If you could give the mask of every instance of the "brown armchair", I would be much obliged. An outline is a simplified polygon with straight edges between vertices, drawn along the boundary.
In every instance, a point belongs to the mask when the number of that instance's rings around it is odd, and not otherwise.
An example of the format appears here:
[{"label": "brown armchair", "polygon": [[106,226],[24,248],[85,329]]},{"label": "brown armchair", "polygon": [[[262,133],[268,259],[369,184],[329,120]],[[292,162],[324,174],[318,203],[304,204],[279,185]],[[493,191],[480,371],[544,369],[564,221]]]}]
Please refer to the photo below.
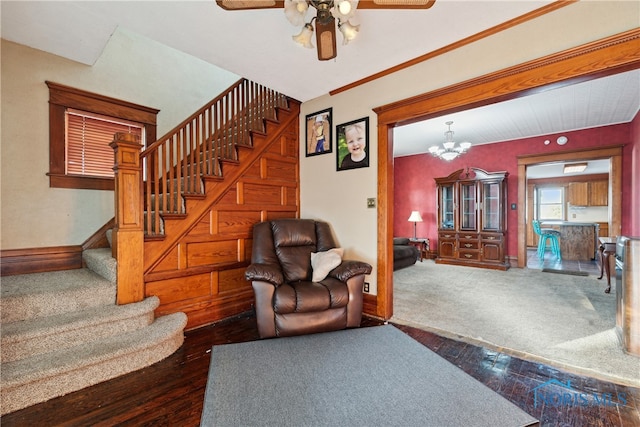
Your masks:
[{"label": "brown armchair", "polygon": [[255,297],[255,307],[260,338],[297,335],[336,330],[360,326],[362,312],[363,284],[365,274],[371,273],[372,266],[364,262],[343,260],[340,265],[332,269],[324,279],[314,282],[311,254],[324,252],[336,247],[330,228],[327,223],[308,219],[281,219],[255,224],[253,232],[252,264],[248,266],[245,275],[246,279],[252,281]]}]

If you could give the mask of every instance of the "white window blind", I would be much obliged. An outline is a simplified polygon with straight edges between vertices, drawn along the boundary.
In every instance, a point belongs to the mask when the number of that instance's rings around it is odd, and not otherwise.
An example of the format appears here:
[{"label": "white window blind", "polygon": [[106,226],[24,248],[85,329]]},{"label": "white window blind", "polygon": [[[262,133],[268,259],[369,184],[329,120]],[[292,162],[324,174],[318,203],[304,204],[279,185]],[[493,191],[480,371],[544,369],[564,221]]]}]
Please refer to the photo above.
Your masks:
[{"label": "white window blind", "polygon": [[66,174],[71,175],[106,177],[113,177],[114,153],[109,144],[113,141],[115,133],[129,133],[139,136],[142,144],[144,145],[144,125],[124,120],[68,108],[66,114],[66,148]]}]

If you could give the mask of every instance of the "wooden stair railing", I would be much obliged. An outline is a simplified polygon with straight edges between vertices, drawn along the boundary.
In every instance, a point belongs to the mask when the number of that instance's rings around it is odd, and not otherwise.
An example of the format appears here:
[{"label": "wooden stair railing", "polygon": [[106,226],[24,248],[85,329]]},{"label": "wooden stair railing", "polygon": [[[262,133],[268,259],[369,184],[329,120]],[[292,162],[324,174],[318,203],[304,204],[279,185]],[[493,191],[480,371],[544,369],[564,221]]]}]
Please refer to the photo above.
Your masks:
[{"label": "wooden stair railing", "polygon": [[241,79],[140,153],[141,144],[126,134],[117,134],[112,144],[115,154],[115,225],[113,235],[113,256],[118,260],[117,277],[117,304],[124,304],[141,301],[144,297],[143,260],[144,240],[163,238],[162,216],[186,216],[183,197],[204,197],[203,177],[222,177],[221,161],[238,161],[237,145],[251,146],[251,131],[264,132],[264,119],[276,119],[276,108],[288,108],[288,98],[282,94],[245,79]]},{"label": "wooden stair railing", "polygon": [[250,131],[264,131],[264,118],[275,118],[275,108],[288,108],[287,97],[265,87],[242,78],[220,95],[148,147],[141,154],[143,168],[144,194],[144,217],[145,239],[163,237],[162,216],[177,215],[184,215],[183,197],[203,195],[204,189],[202,181],[203,176],[221,177],[220,160],[237,160],[236,145],[251,145]]}]

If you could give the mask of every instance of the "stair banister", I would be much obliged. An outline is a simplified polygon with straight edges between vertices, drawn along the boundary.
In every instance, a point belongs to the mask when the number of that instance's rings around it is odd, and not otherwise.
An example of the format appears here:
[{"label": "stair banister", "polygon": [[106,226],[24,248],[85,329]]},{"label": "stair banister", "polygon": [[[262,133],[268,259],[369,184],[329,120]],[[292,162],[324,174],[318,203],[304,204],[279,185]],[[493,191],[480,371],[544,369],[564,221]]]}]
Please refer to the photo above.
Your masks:
[{"label": "stair banister", "polygon": [[185,198],[191,197],[204,198],[204,177],[222,177],[220,161],[238,161],[237,147],[251,144],[250,131],[264,131],[264,119],[275,119],[275,108],[288,108],[287,96],[242,78],[163,136],[143,150],[139,142],[126,135],[117,134],[111,145],[115,152],[115,225],[112,252],[117,261],[117,303],[122,304],[141,301],[145,295],[144,274],[144,260],[145,240],[165,240],[163,218],[186,217]]}]

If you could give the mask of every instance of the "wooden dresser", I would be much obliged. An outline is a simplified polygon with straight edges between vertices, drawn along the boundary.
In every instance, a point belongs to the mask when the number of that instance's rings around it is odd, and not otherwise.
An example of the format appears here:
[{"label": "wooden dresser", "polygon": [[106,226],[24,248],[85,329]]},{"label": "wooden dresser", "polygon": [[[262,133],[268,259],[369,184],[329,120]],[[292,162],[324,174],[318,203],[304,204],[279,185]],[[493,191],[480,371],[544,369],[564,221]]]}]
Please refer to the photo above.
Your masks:
[{"label": "wooden dresser", "polygon": [[460,169],[446,177],[436,178],[438,193],[438,255],[435,263],[464,265],[501,270],[507,270],[510,266],[505,257],[506,231],[506,184],[507,172],[490,173],[478,168]]}]

